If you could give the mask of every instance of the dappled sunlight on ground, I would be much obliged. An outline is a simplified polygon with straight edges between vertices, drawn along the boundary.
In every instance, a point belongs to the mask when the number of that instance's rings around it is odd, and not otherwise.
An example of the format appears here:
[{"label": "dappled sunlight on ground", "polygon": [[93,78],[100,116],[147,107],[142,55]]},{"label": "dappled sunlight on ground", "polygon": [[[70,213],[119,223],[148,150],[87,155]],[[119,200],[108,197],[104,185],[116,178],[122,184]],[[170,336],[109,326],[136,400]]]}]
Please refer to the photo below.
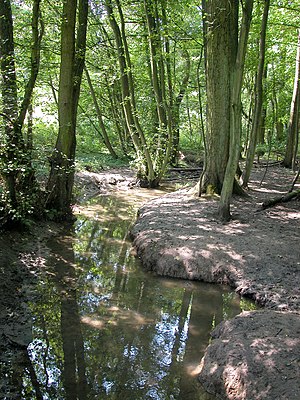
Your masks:
[{"label": "dappled sunlight on ground", "polygon": [[257,399],[255,400],[278,399],[298,400],[299,396],[299,368],[298,364],[300,353],[300,316],[295,313],[284,313],[260,311],[242,313],[233,319],[218,326],[213,333],[213,340],[202,362],[200,377],[208,390],[230,400]]},{"label": "dappled sunlight on ground", "polygon": [[[199,200],[184,190],[151,201],[140,208],[138,220],[132,231],[137,252],[145,267],[159,274],[208,281],[226,282],[237,288],[239,292],[251,296],[262,304],[282,309],[298,307],[300,299],[298,286],[293,284],[294,280],[299,281],[300,254],[299,237],[300,207],[297,201],[281,204],[276,207],[265,210],[260,210],[260,205],[265,198],[265,193],[256,190],[261,180],[258,179],[252,183],[256,191],[250,190],[250,197],[233,199],[233,219],[227,224],[218,223],[217,212],[218,202],[214,199]],[[261,188],[271,196],[276,192],[281,193],[291,185],[289,179],[282,179],[274,169],[268,172]],[[293,174],[280,168],[279,173],[287,173],[291,179]]]}]

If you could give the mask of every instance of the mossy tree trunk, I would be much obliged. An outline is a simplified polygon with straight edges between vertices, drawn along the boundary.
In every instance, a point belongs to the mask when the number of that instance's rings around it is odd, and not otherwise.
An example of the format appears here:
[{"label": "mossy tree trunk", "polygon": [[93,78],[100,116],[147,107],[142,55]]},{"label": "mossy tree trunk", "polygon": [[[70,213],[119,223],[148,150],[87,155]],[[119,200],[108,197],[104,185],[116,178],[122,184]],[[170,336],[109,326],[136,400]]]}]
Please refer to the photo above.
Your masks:
[{"label": "mossy tree trunk", "polygon": [[40,54],[41,42],[43,34],[43,24],[41,20],[40,7],[40,0],[33,0],[31,26],[32,31],[31,64],[28,79],[23,89],[24,94],[19,107],[18,98],[18,90],[15,60],[13,17],[10,0],[4,0],[0,2],[0,42],[1,60],[2,90],[2,110],[1,114],[4,122],[5,144],[2,149],[1,154],[1,174],[4,180],[6,188],[6,206],[9,212],[9,218],[18,221],[23,219],[30,213],[34,212],[34,207],[36,202],[33,195],[36,188],[34,175],[34,171],[31,164],[31,154],[28,150],[25,145],[22,131],[26,115],[30,106],[32,95],[35,85],[39,69],[40,61]]},{"label": "mossy tree trunk", "polygon": [[2,166],[2,175],[4,179],[8,196],[8,200],[13,208],[17,209],[16,181],[18,166],[14,163],[18,158],[17,153],[22,144],[21,132],[15,130],[15,123],[18,117],[18,102],[17,83],[15,63],[14,43],[13,32],[13,22],[11,5],[9,0],[0,1],[0,29],[1,51],[2,94],[2,114],[4,121],[4,130],[7,144],[6,148],[1,156],[3,160],[4,168]]},{"label": "mossy tree trunk", "polygon": [[218,2],[210,0],[202,2],[204,7],[205,57],[207,97],[207,124],[205,165],[200,184],[202,192],[220,194],[219,215],[222,220],[230,220],[230,202],[233,191],[240,193],[241,189],[235,179],[240,153],[241,119],[241,94],[243,78],[244,65],[253,7],[253,0],[248,0],[242,4],[242,20],[239,30],[239,2],[223,0]]},{"label": "mossy tree trunk", "polygon": [[78,7],[78,19],[77,38],[76,35],[76,24],[77,0],[66,0],[63,6],[63,10],[61,32],[61,58],[58,103],[58,109],[59,129],[56,144],[50,160],[51,167],[50,174],[47,185],[47,190],[48,194],[46,206],[56,211],[58,217],[64,218],[71,214],[71,205],[75,168],[74,168],[76,144],[76,129],[77,113],[81,82],[84,65],[86,44],[87,19],[88,11],[88,0],[79,0]]},{"label": "mossy tree trunk", "polygon": [[205,7],[204,11],[205,15],[204,20],[206,36],[205,37],[205,46],[207,101],[207,127],[206,138],[207,156],[205,162],[205,171],[203,175],[201,184],[202,190],[208,193],[215,193],[220,194],[223,186],[224,177],[229,155],[229,148],[231,105],[231,72],[234,68],[236,55],[237,43],[238,21],[238,2],[234,1],[222,0],[217,2],[212,0],[203,1]]}]

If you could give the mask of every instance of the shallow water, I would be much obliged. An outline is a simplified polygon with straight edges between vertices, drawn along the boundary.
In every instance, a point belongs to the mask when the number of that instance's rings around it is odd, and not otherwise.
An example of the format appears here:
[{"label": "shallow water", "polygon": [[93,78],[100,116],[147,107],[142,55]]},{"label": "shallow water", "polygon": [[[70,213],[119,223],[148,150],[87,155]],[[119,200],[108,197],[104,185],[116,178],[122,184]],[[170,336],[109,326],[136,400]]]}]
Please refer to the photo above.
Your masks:
[{"label": "shallow water", "polygon": [[131,244],[128,239],[128,230],[134,220],[138,206],[148,197],[153,197],[153,191],[141,190],[128,190],[112,195],[95,198],[87,205],[76,210],[78,218],[74,226],[67,227],[64,234],[49,241],[50,255],[44,262],[42,278],[38,285],[38,294],[30,306],[33,319],[33,340],[28,348],[29,360],[22,371],[22,399],[112,399],[129,400],[146,399],[165,400],[178,399],[183,400],[214,399],[202,391],[197,381],[200,361],[209,342],[210,332],[221,320],[232,317],[241,311],[252,307],[251,303],[242,300],[226,287],[196,282],[162,278],[144,272],[139,261],[131,254]]}]

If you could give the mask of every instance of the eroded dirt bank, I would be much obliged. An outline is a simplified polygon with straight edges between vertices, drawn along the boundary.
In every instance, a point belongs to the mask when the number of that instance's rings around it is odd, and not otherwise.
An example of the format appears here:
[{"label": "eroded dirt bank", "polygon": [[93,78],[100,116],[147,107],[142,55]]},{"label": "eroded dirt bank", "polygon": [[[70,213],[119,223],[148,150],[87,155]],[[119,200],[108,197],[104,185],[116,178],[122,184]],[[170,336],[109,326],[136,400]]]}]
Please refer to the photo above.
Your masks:
[{"label": "eroded dirt bank", "polygon": [[266,308],[261,312],[245,313],[222,325],[213,332],[213,340],[207,351],[203,361],[200,379],[207,390],[221,399],[284,399],[288,400],[300,398],[299,339],[300,316],[299,312],[300,298],[300,258],[299,233],[300,203],[298,199],[263,211],[259,205],[267,198],[277,196],[288,191],[293,177],[290,171],[279,168],[271,168],[268,173],[264,182],[259,185],[265,169],[255,169],[248,198],[235,199],[233,203],[233,220],[224,226],[216,219],[217,201],[209,199],[200,199],[193,197],[186,191],[173,193],[152,201],[141,208],[137,222],[131,232],[136,250],[146,269],[153,271],[158,274],[190,279],[197,279],[209,282],[226,283],[235,288],[238,293],[252,298]]},{"label": "eroded dirt bank", "polygon": [[[200,380],[206,389],[221,399],[251,400],[264,399],[278,399],[291,400],[300,398],[299,369],[300,349],[299,278],[300,260],[299,233],[300,201],[294,201],[263,211],[257,211],[265,198],[285,192],[289,189],[293,175],[286,170],[272,168],[268,173],[264,185],[258,185],[265,170],[257,169],[253,176],[249,198],[235,200],[233,209],[234,219],[227,225],[220,225],[215,217],[216,201],[195,199],[183,191],[152,201],[142,208],[138,221],[132,232],[139,255],[143,258],[145,267],[158,273],[192,279],[200,279],[212,282],[224,282],[236,288],[239,293],[249,296],[265,307],[262,311],[245,313],[218,326],[213,333],[213,339],[203,360]],[[43,245],[43,238],[53,235],[60,227],[49,224],[34,227],[34,233],[6,233],[0,237],[0,287],[1,291],[0,306],[0,351],[6,351],[7,359],[2,359],[7,365],[3,371],[9,374],[9,364],[25,365],[30,369],[30,362],[23,351],[31,340],[31,330],[29,314],[26,304],[28,297],[32,298],[31,287],[36,278],[34,273],[42,267],[47,250]],[[128,170],[104,172],[100,174],[86,173],[77,176],[77,184],[86,198],[125,186],[126,190],[134,183],[134,173]],[[0,387],[5,383],[4,374],[0,379]]]},{"label": "eroded dirt bank", "polygon": [[231,320],[221,323],[212,333],[213,340],[202,360],[202,368],[199,380],[209,392],[216,394],[222,399],[246,399],[259,400],[272,399],[299,400],[299,389],[300,331],[300,319],[298,314],[272,311],[255,311],[243,313]]}]

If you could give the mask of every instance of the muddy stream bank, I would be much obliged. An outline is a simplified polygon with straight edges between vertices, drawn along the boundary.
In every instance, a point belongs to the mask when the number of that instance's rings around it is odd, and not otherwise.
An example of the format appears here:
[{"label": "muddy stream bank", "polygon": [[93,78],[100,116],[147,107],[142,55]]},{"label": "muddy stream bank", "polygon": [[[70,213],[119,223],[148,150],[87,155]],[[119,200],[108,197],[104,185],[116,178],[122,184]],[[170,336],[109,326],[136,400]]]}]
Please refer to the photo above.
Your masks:
[{"label": "muddy stream bank", "polygon": [[266,174],[263,167],[254,168],[248,197],[233,199],[232,211],[233,219],[227,224],[221,224],[216,217],[217,213],[217,200],[205,197],[201,198],[193,197],[188,190],[182,190],[151,201],[140,209],[138,220],[131,232],[138,255],[141,259],[146,270],[165,276],[226,284],[242,295],[251,298],[264,308],[260,311],[245,312],[231,320],[221,323],[212,333],[213,339],[206,352],[199,370],[199,379],[207,390],[219,399],[240,400],[296,400],[300,398],[300,232],[300,203],[299,198],[287,203],[280,203],[275,207],[263,210],[260,205],[267,199],[280,196],[288,192],[294,177],[291,171],[273,165]]},{"label": "muddy stream bank", "polygon": [[216,399],[204,390],[198,379],[200,361],[210,340],[210,333],[221,321],[232,318],[243,310],[255,308],[252,302],[242,299],[226,286],[160,277],[156,273],[146,272],[132,252],[132,244],[128,237],[128,232],[136,217],[137,210],[142,203],[166,193],[130,188],[130,179],[113,174],[92,182],[86,177],[81,177],[89,187],[84,205],[76,207],[77,220],[74,225],[59,226],[52,224],[33,227],[32,234],[12,232],[1,236],[0,263],[0,399],[145,399],[168,400],[172,399],[209,400]]},{"label": "muddy stream bank", "polygon": [[[290,202],[262,212],[258,206],[268,196],[287,192],[292,176],[288,171],[271,169],[262,185],[263,169],[254,170],[249,198],[233,200],[233,220],[227,225],[220,225],[215,217],[216,202],[210,199],[194,199],[185,190],[175,193],[155,192],[134,188],[132,170],[104,172],[100,174],[86,172],[77,176],[77,186],[82,190],[81,205],[75,209],[78,219],[74,225],[59,227],[55,224],[35,225],[30,233],[7,233],[0,237],[0,399],[106,399],[209,400],[224,399],[251,400],[268,399],[297,400],[300,394],[299,379],[300,342],[299,291],[300,250],[299,245],[299,201]],[[133,238],[136,251],[143,264],[132,254],[132,244],[128,237],[129,229]],[[256,310],[257,306],[240,295],[250,298],[264,308]],[[139,219],[134,223],[139,208]]]}]

